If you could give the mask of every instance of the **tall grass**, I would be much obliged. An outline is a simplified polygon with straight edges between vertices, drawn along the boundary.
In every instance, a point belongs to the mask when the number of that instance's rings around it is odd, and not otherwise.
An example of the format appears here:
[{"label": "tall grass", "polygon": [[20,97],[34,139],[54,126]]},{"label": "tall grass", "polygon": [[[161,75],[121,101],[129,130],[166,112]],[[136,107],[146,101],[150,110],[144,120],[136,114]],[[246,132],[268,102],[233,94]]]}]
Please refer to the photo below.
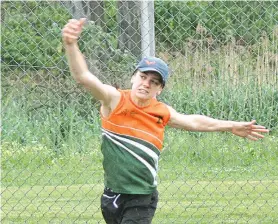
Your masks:
[{"label": "tall grass", "polygon": [[99,127],[99,120],[97,116],[98,107],[89,95],[79,95],[73,91],[72,96],[68,97],[68,94],[63,93],[63,89],[58,90],[58,93],[52,90],[54,89],[48,86],[40,88],[34,81],[33,85],[38,88],[33,87],[28,83],[19,83],[6,91],[2,105],[3,115],[3,132],[2,141],[7,142],[17,142],[23,145],[31,145],[40,144],[53,149],[57,153],[67,153],[73,150],[79,152],[90,148],[90,143],[99,138],[97,134]]},{"label": "tall grass", "polygon": [[[164,53],[159,56],[170,62],[172,74],[162,95],[161,99],[173,106],[181,112],[190,114],[199,113],[223,119],[242,120],[248,120],[255,119],[260,123],[270,128],[277,129],[278,123],[278,60],[277,37],[270,40],[265,36],[260,42],[252,46],[242,46],[232,42],[224,46],[217,48],[204,47],[202,42],[195,42],[194,48],[190,45],[185,48],[183,54],[179,53],[173,55]],[[207,42],[207,39],[202,40]]]},{"label": "tall grass", "polygon": [[253,83],[250,82],[248,85],[244,84],[240,84],[236,86],[222,85],[215,85],[208,87],[204,86],[200,86],[198,90],[195,90],[186,85],[183,90],[177,85],[173,88],[169,88],[163,93],[162,100],[167,103],[175,107],[180,112],[187,114],[202,114],[220,119],[243,121],[249,121],[253,119],[257,119],[257,122],[271,129],[277,129],[278,119],[277,113],[278,109],[278,91],[267,85],[258,87]]}]

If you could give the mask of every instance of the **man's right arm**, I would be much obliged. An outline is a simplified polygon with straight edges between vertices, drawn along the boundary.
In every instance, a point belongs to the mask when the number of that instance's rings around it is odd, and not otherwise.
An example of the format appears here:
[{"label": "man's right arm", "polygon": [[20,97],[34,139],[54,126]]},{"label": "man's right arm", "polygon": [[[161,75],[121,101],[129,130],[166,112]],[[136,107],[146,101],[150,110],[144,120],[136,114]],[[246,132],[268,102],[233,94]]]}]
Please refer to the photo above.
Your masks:
[{"label": "man's right arm", "polygon": [[110,105],[112,101],[120,98],[120,93],[114,87],[107,85],[103,84],[100,80],[89,71],[85,59],[78,46],[77,41],[82,31],[83,26],[86,19],[81,19],[79,20],[70,20],[65,26],[63,30],[63,41],[65,50],[69,65],[70,71],[73,77],[76,81],[78,83],[85,87],[96,99],[101,101],[103,105]]}]

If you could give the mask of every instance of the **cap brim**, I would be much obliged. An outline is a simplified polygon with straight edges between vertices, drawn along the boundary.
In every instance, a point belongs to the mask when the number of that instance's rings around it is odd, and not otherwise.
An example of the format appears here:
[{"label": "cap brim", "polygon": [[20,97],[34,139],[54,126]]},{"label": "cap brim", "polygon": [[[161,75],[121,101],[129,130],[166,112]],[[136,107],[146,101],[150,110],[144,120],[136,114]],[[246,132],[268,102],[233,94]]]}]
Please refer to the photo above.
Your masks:
[{"label": "cap brim", "polygon": [[143,72],[152,71],[157,72],[161,77],[164,85],[165,81],[162,74],[156,69],[151,67],[145,67],[143,68],[138,68],[139,71]]}]

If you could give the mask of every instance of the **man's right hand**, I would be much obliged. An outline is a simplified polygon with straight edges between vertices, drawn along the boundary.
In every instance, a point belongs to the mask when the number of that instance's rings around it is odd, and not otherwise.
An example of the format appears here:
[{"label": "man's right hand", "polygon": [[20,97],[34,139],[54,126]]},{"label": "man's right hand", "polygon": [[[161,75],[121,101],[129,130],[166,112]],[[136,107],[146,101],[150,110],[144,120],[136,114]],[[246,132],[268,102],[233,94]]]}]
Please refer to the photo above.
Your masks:
[{"label": "man's right hand", "polygon": [[64,44],[69,45],[76,43],[82,31],[83,26],[86,20],[86,18],[82,18],[78,20],[74,19],[70,19],[67,24],[66,24],[62,30],[62,37]]}]

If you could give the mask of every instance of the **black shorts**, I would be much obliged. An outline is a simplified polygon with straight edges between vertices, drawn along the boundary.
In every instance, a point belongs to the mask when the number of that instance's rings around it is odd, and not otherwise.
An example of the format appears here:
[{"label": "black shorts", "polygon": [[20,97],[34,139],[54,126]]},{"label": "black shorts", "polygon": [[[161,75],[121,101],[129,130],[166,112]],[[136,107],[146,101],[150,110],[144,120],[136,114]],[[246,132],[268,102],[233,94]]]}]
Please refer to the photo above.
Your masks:
[{"label": "black shorts", "polygon": [[158,198],[158,193],[156,189],[152,194],[146,195],[141,195],[123,194],[115,193],[106,187],[103,194],[101,198],[101,208],[103,216],[107,224],[151,224],[152,219],[154,215],[157,206]]}]

